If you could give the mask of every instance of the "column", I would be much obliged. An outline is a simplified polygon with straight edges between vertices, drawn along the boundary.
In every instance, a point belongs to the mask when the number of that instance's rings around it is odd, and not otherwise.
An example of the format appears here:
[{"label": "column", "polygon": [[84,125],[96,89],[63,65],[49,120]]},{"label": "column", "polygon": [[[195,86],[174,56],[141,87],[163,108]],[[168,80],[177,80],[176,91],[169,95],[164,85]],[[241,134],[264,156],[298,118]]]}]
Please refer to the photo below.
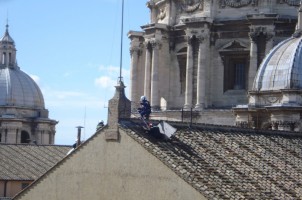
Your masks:
[{"label": "column", "polygon": [[146,48],[145,66],[145,73],[144,90],[144,96],[146,96],[148,100],[149,98],[150,100],[151,86],[151,77],[150,79],[151,75],[150,76],[151,68],[151,49],[148,47],[150,47],[150,43],[147,43]]},{"label": "column", "polygon": [[40,136],[40,132],[37,128],[34,132],[35,136],[35,140],[37,144],[41,144]]},{"label": "column", "polygon": [[186,85],[185,98],[185,102],[184,109],[187,110],[191,109],[192,107],[192,101],[193,85],[192,81],[193,77],[193,49],[190,36],[189,38],[188,36],[187,56],[186,77]]},{"label": "column", "polygon": [[266,35],[266,44],[265,51],[265,55],[269,55],[268,54],[273,47],[273,39],[275,34],[272,30],[271,32],[267,32]]},{"label": "column", "polygon": [[8,127],[7,127],[6,131],[7,129],[6,136],[6,143],[15,143],[15,136],[16,138],[15,131],[12,129],[14,128]]},{"label": "column", "polygon": [[202,36],[198,38],[199,42],[198,59],[198,63],[197,82],[197,100],[195,108],[197,110],[202,110],[205,108],[206,90],[205,84],[206,84],[206,42],[204,37]]},{"label": "column", "polygon": [[151,106],[153,110],[159,110],[160,106],[159,89],[159,45],[158,41],[154,40],[153,42],[152,40],[152,51],[153,49],[152,63],[151,82],[151,95],[150,100]]},{"label": "column", "polygon": [[139,47],[131,47],[130,51],[131,57],[131,70],[130,74],[131,88],[130,87],[131,91],[130,96],[131,101],[136,101],[137,99],[137,88],[135,86],[140,83],[137,82],[138,75],[137,77],[138,69],[138,58],[140,51]]},{"label": "column", "polygon": [[[21,142],[21,129],[16,129],[16,144],[22,143]],[[20,131],[19,132],[19,130],[20,130]]]},{"label": "column", "polygon": [[257,50],[258,52],[256,41],[257,37],[255,33],[253,32],[251,33],[250,34],[250,61],[249,65],[248,82],[248,90],[251,90],[253,86],[254,79],[256,75],[257,71],[257,63],[258,65],[257,58]]}]

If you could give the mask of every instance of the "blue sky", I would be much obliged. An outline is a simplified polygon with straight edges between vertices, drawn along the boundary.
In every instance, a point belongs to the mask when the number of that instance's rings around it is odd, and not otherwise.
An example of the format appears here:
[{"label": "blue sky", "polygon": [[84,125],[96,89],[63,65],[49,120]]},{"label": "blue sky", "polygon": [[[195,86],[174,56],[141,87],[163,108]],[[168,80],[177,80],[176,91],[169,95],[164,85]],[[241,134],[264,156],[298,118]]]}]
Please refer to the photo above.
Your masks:
[{"label": "blue sky", "polygon": [[[119,75],[120,35],[121,8],[122,0],[91,0],[87,1],[71,0],[28,0],[24,1],[12,0],[0,0],[0,35],[4,34],[7,17],[8,18],[10,34],[15,41],[17,50],[17,58],[20,69],[30,75],[39,85],[43,93],[46,107],[49,111],[50,118],[58,121],[55,144],[73,144],[77,133],[76,126],[80,125],[85,127],[82,138],[86,139],[92,135],[99,120],[107,121],[107,103],[114,93],[114,86]],[[149,23],[149,11],[146,5],[146,0],[125,0],[123,58],[123,75],[126,86],[129,86],[130,57],[129,50],[129,40],[126,33],[130,30],[141,31],[140,26]]]}]

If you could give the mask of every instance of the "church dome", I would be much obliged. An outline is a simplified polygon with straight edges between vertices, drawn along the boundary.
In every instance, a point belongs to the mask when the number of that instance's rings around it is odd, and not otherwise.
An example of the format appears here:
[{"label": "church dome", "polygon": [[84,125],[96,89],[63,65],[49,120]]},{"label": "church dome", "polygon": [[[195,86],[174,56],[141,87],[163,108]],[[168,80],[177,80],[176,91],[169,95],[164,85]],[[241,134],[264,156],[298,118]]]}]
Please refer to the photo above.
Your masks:
[{"label": "church dome", "polygon": [[287,89],[302,89],[302,39],[301,34],[297,34],[292,37],[280,43],[270,51],[263,61],[256,75],[253,87],[253,91],[269,91]]},{"label": "church dome", "polygon": [[14,106],[27,108],[40,109],[44,109],[44,101],[43,96],[39,88],[32,78],[22,71],[20,69],[17,64],[16,59],[16,50],[14,41],[9,34],[8,29],[8,25],[6,25],[6,30],[4,36],[0,40],[0,102],[0,106]]},{"label": "church dome", "polygon": [[31,108],[44,109],[44,101],[43,96],[38,86],[32,78],[18,68],[0,68],[0,106],[13,106]]}]

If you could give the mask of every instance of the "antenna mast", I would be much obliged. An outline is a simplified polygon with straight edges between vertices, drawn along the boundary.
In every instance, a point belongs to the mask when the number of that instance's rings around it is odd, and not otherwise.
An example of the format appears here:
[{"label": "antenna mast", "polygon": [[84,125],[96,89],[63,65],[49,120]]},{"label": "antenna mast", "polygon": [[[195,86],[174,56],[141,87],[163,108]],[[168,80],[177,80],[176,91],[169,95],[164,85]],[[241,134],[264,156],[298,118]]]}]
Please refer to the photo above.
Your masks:
[{"label": "antenna mast", "polygon": [[122,0],[122,13],[121,28],[121,37],[120,52],[120,69],[119,82],[122,82],[122,62],[123,58],[122,60],[123,56],[123,27],[124,23],[123,25],[124,21],[124,0]]}]

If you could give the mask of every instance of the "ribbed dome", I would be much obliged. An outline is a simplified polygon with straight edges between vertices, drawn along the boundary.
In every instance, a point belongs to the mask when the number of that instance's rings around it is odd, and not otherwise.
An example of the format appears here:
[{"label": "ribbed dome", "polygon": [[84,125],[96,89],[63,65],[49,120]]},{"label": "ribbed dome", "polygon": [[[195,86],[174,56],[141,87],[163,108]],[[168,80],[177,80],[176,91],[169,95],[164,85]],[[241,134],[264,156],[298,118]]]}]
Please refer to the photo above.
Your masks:
[{"label": "ribbed dome", "polygon": [[0,106],[16,106],[20,107],[44,109],[44,101],[43,96],[38,86],[31,77],[30,77],[25,73],[16,67],[17,68],[0,68]]},{"label": "ribbed dome", "polygon": [[300,36],[298,37],[292,37],[280,43],[270,51],[263,61],[256,75],[253,87],[253,91],[268,91],[286,89],[302,89],[302,43],[301,45],[302,37]]}]

